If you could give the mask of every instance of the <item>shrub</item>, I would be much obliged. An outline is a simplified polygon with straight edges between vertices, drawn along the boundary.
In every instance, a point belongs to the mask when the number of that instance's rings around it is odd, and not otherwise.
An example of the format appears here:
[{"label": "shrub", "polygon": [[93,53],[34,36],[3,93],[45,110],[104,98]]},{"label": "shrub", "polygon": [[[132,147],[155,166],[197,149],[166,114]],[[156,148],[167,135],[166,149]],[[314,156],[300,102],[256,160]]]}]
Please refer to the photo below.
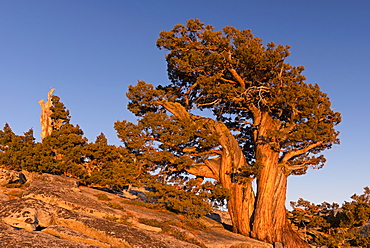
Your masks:
[{"label": "shrub", "polygon": [[111,199],[105,194],[99,194],[101,193],[94,195],[95,196],[100,200],[105,201],[110,201]]}]

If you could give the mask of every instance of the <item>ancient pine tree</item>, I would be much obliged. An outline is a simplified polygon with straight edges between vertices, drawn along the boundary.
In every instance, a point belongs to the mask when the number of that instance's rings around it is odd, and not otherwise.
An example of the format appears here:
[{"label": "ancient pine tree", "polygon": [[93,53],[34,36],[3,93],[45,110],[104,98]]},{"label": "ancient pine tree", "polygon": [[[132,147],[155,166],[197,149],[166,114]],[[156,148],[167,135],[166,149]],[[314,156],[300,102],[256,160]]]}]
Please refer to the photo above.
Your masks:
[{"label": "ancient pine tree", "polygon": [[[158,47],[167,51],[166,59],[170,84],[154,86],[142,82],[130,87],[127,95],[130,100],[129,108],[138,118],[137,128],[141,130],[140,135],[145,146],[152,145],[163,157],[155,162],[161,165],[161,172],[166,173],[175,171],[192,174],[200,178],[211,178],[228,191],[228,209],[232,219],[234,231],[246,235],[268,242],[281,242],[286,247],[307,247],[306,243],[292,230],[286,216],[285,202],[288,176],[303,174],[310,168],[320,168],[324,165],[325,159],[321,152],[339,143],[338,134],[334,127],[341,122],[340,113],[332,111],[329,96],[320,90],[319,86],[305,83],[302,66],[292,66],[284,61],[290,55],[289,46],[277,45],[271,42],[264,46],[261,39],[253,36],[250,30],[239,30],[233,27],[226,27],[220,31],[215,31],[211,25],[205,25],[196,19],[191,19],[184,25],[176,25],[171,31],[162,31],[157,42]],[[256,180],[257,188],[253,193],[252,180]]]}]

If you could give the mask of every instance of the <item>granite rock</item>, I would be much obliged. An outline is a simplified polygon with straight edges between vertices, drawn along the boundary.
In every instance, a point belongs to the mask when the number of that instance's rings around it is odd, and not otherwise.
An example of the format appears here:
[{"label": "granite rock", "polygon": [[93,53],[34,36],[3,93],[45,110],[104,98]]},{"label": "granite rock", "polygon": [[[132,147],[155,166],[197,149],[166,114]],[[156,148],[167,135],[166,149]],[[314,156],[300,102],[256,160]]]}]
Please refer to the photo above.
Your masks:
[{"label": "granite rock", "polygon": [[[227,222],[227,213],[219,212],[211,218],[203,217],[197,220],[207,228],[201,230],[181,227],[185,217],[168,211],[150,209],[127,203],[131,199],[140,199],[135,195],[127,197],[131,190],[122,195],[82,186],[75,179],[53,175],[24,172],[28,183],[17,189],[0,188],[0,214],[0,247],[79,247],[84,248],[106,247],[165,248],[193,248],[197,247],[222,248],[242,248],[249,247],[272,248],[272,245],[248,238],[228,231],[224,227]],[[174,223],[169,232],[159,226],[154,227],[141,223],[140,219],[152,220],[157,223],[167,222]],[[3,170],[3,174],[10,175],[16,175],[12,171],[7,172]],[[97,197],[105,194],[103,198]]]},{"label": "granite rock", "polygon": [[18,230],[6,224],[0,223],[0,247],[5,248],[98,248],[101,246],[96,246],[83,243],[77,242],[61,239],[52,235],[46,233],[33,231],[32,232],[21,229]]}]

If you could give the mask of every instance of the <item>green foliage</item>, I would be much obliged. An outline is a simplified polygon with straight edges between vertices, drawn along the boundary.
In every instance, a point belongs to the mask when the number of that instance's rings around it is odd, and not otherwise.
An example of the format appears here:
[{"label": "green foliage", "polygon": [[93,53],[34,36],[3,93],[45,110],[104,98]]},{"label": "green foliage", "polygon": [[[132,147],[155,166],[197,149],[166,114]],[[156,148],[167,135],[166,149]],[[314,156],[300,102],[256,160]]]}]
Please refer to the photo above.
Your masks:
[{"label": "green foliage", "polygon": [[212,211],[210,204],[204,200],[208,198],[203,195],[197,195],[190,191],[182,190],[177,186],[158,183],[154,187],[156,191],[152,193],[148,193],[148,198],[154,201],[164,205],[168,210],[178,213],[184,214],[190,216],[199,217],[207,214]]},{"label": "green foliage", "polygon": [[59,130],[63,125],[68,124],[70,123],[70,119],[71,119],[69,111],[66,108],[62,102],[60,102],[60,97],[53,95],[52,94],[51,102],[52,100],[52,105],[50,109],[52,112],[51,116],[49,117],[53,120],[52,121],[53,130]]},{"label": "green foliage", "polygon": [[87,145],[85,151],[86,160],[85,163],[85,169],[89,171],[89,176],[86,180],[86,182],[110,187],[119,190],[129,184],[139,185],[141,181],[137,180],[141,173],[139,165],[135,161],[135,157],[128,152],[126,148],[113,146],[108,144],[104,134],[100,134],[97,138],[95,142]]},{"label": "green foliage", "polygon": [[109,215],[104,216],[105,219],[109,221],[117,222],[119,218],[115,216]]},{"label": "green foliage", "polygon": [[[147,174],[141,174],[142,181],[145,182],[153,188],[154,192],[148,194],[149,199],[163,205],[168,209],[175,212],[193,216],[200,216],[208,213],[210,209],[209,199],[216,201],[222,198],[222,190],[217,188],[217,195],[212,196],[205,188],[216,188],[208,182],[202,186],[194,180],[190,180],[185,176],[181,176],[181,173],[185,175],[185,169],[191,167],[196,162],[211,155],[205,152],[211,146],[207,143],[214,143],[210,136],[208,141],[200,136],[209,137],[209,133],[198,129],[192,123],[181,123],[163,113],[152,113],[139,120],[138,125],[124,121],[115,123],[115,128],[118,134],[129,153],[135,156],[135,163],[139,164],[144,171],[151,171],[156,174],[159,169],[159,176],[154,176]],[[189,145],[193,145],[197,151],[206,153],[203,156],[198,158],[189,156],[193,152],[188,149]],[[179,130],[188,130],[180,135]],[[162,177],[165,173],[168,176]],[[177,150],[177,154],[172,153]],[[138,94],[143,91],[137,91]],[[160,139],[160,143],[156,141]]]},{"label": "green foliage", "polygon": [[351,202],[345,202],[340,209],[337,203],[330,204],[326,202],[319,204],[314,204],[299,198],[298,202],[290,202],[293,209],[291,212],[292,216],[290,218],[293,224],[302,229],[307,226],[307,233],[313,232],[313,238],[312,242],[319,245],[325,245],[329,247],[343,247],[347,246],[358,247],[370,247],[370,235],[369,231],[370,215],[370,191],[369,187],[364,187],[364,193],[360,195],[355,194],[351,196],[352,200]]},{"label": "green foliage", "polygon": [[368,222],[370,219],[370,190],[369,186],[364,188],[364,193],[360,195],[355,194],[351,196],[352,201],[350,202],[345,202],[345,203],[342,207],[343,211],[343,215],[341,223],[341,226],[344,227],[361,226]]},{"label": "green foliage", "polygon": [[155,227],[162,228],[164,226],[164,222],[163,221],[159,221],[155,219],[139,218],[138,221],[139,222],[143,224]]},{"label": "green foliage", "polygon": [[[283,168],[286,175],[305,174],[308,168],[320,168],[324,165],[325,159],[321,152],[339,143],[338,134],[334,127],[341,122],[340,113],[332,111],[329,97],[320,90],[320,86],[304,83],[303,66],[292,66],[284,61],[290,55],[289,46],[277,45],[271,42],[265,46],[260,38],[254,37],[250,30],[239,30],[233,27],[226,27],[218,32],[210,25],[206,25],[197,19],[191,19],[184,25],[175,25],[171,31],[162,31],[157,42],[158,48],[168,51],[166,56],[169,84],[154,86],[141,81],[134,86],[130,86],[127,95],[129,99],[128,109],[138,117],[137,124],[124,121],[115,123],[115,128],[126,149],[148,170],[159,175],[158,179],[162,186],[157,186],[152,198],[166,205],[168,209],[179,212],[191,211],[198,215],[204,212],[202,203],[225,202],[230,196],[230,189],[220,190],[221,176],[215,176],[217,166],[208,166],[206,162],[212,161],[221,165],[223,151],[231,147],[223,147],[231,144],[221,144],[219,137],[228,132],[234,136],[247,161],[240,168],[235,160],[232,163],[233,168],[221,168],[222,173],[229,175],[230,183],[250,184],[252,180],[258,176],[264,165],[260,158],[276,153],[276,164]],[[193,187],[191,174],[203,178],[208,176],[218,181],[210,188],[205,190],[204,181]],[[226,125],[227,130],[220,131],[208,124],[218,122]],[[317,222],[326,229],[324,222],[318,217]],[[257,152],[269,151],[269,155],[263,154],[257,155]],[[192,198],[190,194],[196,195],[201,201]],[[185,204],[179,199],[187,199]],[[199,207],[190,207],[194,204]]]},{"label": "green foliage", "polygon": [[86,172],[83,170],[84,158],[84,149],[87,144],[87,139],[83,137],[83,131],[77,126],[68,123],[63,125],[57,130],[53,130],[51,134],[43,139],[42,145],[42,149],[45,151],[44,154],[48,155],[49,159],[51,160],[49,164],[44,164],[46,167],[44,172],[56,174],[62,174],[70,176],[79,178],[83,178],[86,176]]},{"label": "green foliage", "polygon": [[162,210],[166,208],[161,204],[150,202],[146,202],[139,200],[123,200],[122,202],[125,204],[133,205],[142,207],[150,209]]},{"label": "green foliage", "polygon": [[121,204],[120,204],[116,202],[106,202],[105,204],[109,207],[115,209],[122,210],[120,211],[126,212]]},{"label": "green foliage", "polygon": [[135,156],[129,153],[126,148],[109,145],[107,140],[103,132],[99,135],[94,143],[89,143],[82,130],[78,125],[74,125],[70,123],[71,118],[68,111],[58,96],[53,95],[51,109],[52,130],[51,134],[43,139],[42,143],[36,143],[34,138],[32,129],[22,135],[15,135],[7,123],[0,132],[0,164],[8,169],[33,171],[37,172],[64,175],[80,179],[83,183],[90,184],[97,184],[111,188],[120,189],[129,184],[139,185],[140,181],[138,177],[142,174],[145,174],[145,169],[135,162]]},{"label": "green foliage", "polygon": [[110,201],[111,199],[105,194],[95,194],[97,195],[93,195],[96,196],[99,200],[106,201]]},{"label": "green foliage", "polygon": [[119,217],[119,218],[113,215],[108,215],[104,216],[105,219],[109,221],[115,222],[126,225],[131,226],[133,225],[131,221],[130,222],[130,218],[133,216],[128,215]]},{"label": "green foliage", "polygon": [[[197,19],[191,19],[184,25],[176,25],[171,31],[162,31],[157,42],[157,46],[168,51],[167,57],[168,73],[171,83],[167,86],[158,86],[155,94],[152,89],[137,94],[137,90],[128,95],[134,106],[131,111],[142,114],[148,108],[153,108],[153,102],[160,98],[170,101],[179,102],[188,109],[210,110],[218,120],[222,121],[235,133],[248,160],[255,160],[256,143],[257,137],[253,137],[259,129],[263,128],[258,122],[258,116],[267,113],[272,117],[276,124],[276,128],[270,127],[268,132],[258,139],[269,144],[271,148],[284,154],[295,153],[287,160],[285,165],[294,168],[292,174],[304,174],[310,164],[314,168],[321,168],[325,161],[324,156],[315,155],[339,142],[338,135],[334,128],[341,120],[340,114],[331,110],[329,99],[325,93],[321,92],[319,86],[304,83],[305,78],[302,74],[303,66],[294,67],[284,61],[290,55],[289,46],[276,45],[272,42],[264,46],[261,39],[253,36],[250,30],[239,30],[233,27],[226,27],[221,31],[215,31],[211,25],[205,25]],[[299,154],[293,151],[307,148],[307,152]],[[141,90],[145,90],[145,85],[137,85]],[[147,96],[152,95],[152,100]]]},{"label": "green foliage", "polygon": [[15,170],[27,169],[32,168],[35,163],[37,164],[38,162],[36,145],[34,141],[35,139],[33,136],[33,130],[31,129],[22,135],[15,135],[9,125],[10,124],[5,124],[3,130],[0,130],[0,164],[7,168]]}]

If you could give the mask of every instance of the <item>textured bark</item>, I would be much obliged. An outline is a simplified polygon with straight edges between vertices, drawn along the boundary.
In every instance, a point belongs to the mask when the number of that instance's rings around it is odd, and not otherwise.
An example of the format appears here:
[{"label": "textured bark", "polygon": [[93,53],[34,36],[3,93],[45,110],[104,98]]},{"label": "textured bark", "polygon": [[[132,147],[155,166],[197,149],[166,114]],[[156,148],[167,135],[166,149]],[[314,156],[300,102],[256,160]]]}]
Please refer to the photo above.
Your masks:
[{"label": "textured bark", "polygon": [[241,184],[236,182],[231,184],[229,189],[230,193],[230,198],[228,202],[228,210],[231,217],[232,222],[233,226],[233,232],[243,234],[249,236],[251,231],[251,218],[253,211],[255,198],[252,187],[251,183],[245,184]]},{"label": "textured bark", "polygon": [[278,242],[283,243],[284,247],[293,248],[308,247],[308,244],[302,240],[296,232],[292,229],[287,217],[287,212],[285,207],[287,184],[287,174],[284,167],[278,165],[279,156],[279,152],[272,150],[268,143],[264,142],[264,137],[267,137],[268,130],[272,130],[277,127],[273,122],[272,118],[267,115],[261,120],[261,126],[256,149],[256,161],[261,166],[260,171],[257,177],[257,194],[253,225],[251,236],[257,239],[271,243]]},{"label": "textured bark", "polygon": [[233,231],[239,233],[246,235],[250,235],[251,227],[250,229],[251,218],[253,211],[255,198],[252,187],[252,179],[242,183],[237,180],[238,169],[247,165],[244,155],[236,139],[231,133],[224,123],[207,118],[194,116],[188,113],[180,104],[166,102],[161,104],[175,116],[180,119],[192,120],[192,118],[201,118],[204,120],[203,125],[208,129],[210,133],[217,134],[219,143],[222,147],[220,157],[213,159],[209,159],[205,161],[205,165],[187,169],[190,174],[216,179],[221,184],[223,188],[228,190],[230,194],[230,198],[228,201],[228,210],[232,219]]},{"label": "textured bark", "polygon": [[56,89],[51,89],[48,93],[48,98],[45,104],[43,99],[38,102],[40,104],[41,108],[41,112],[40,121],[42,132],[40,133],[42,141],[45,137],[46,137],[50,135],[52,131],[53,126],[52,125],[52,121],[50,117],[52,113],[53,112],[49,109],[52,105],[52,100],[51,102],[52,95],[55,90]]},{"label": "textured bark", "polygon": [[279,167],[277,162],[278,154],[264,147],[259,149],[260,156],[262,156],[263,167],[261,170],[257,180],[257,193],[253,224],[252,237],[270,243],[279,242],[283,243],[284,247],[298,248],[301,247],[308,247],[307,243],[302,240],[297,233],[293,231],[286,215],[287,212],[285,207],[287,183],[287,176],[282,167]]},{"label": "textured bark", "polygon": [[235,138],[224,124],[224,123],[212,120],[208,120],[208,126],[212,133],[217,133],[219,142],[222,147],[222,153],[219,160],[220,164],[218,172],[219,182],[221,183],[222,187],[229,190],[230,196],[228,203],[228,210],[232,220],[233,228],[234,232],[246,235],[250,235],[250,231],[251,218],[253,211],[255,198],[252,187],[252,178],[247,182],[241,183],[235,178],[238,173],[238,169],[247,165],[244,155]]},{"label": "textured bark", "polygon": [[255,134],[256,150],[256,162],[261,166],[257,178],[257,197],[255,198],[251,184],[252,179],[247,183],[239,183],[236,177],[239,168],[247,165],[244,155],[237,141],[225,124],[221,122],[206,118],[194,116],[188,113],[180,104],[174,103],[161,103],[165,108],[180,119],[192,120],[192,118],[200,119],[204,119],[203,125],[212,133],[217,135],[218,141],[222,148],[220,156],[218,158],[206,160],[204,165],[188,169],[188,172],[192,174],[216,179],[224,188],[229,190],[230,196],[228,203],[228,210],[232,219],[233,231],[239,233],[246,235],[250,235],[255,238],[270,243],[279,242],[283,243],[284,247],[293,248],[308,247],[307,243],[302,240],[297,233],[293,231],[287,218],[285,205],[287,184],[287,174],[284,167],[279,165],[279,152],[272,150],[270,144],[274,140],[268,140],[270,130],[277,130],[280,126],[267,114],[261,115],[258,121],[260,124],[259,128]]}]

